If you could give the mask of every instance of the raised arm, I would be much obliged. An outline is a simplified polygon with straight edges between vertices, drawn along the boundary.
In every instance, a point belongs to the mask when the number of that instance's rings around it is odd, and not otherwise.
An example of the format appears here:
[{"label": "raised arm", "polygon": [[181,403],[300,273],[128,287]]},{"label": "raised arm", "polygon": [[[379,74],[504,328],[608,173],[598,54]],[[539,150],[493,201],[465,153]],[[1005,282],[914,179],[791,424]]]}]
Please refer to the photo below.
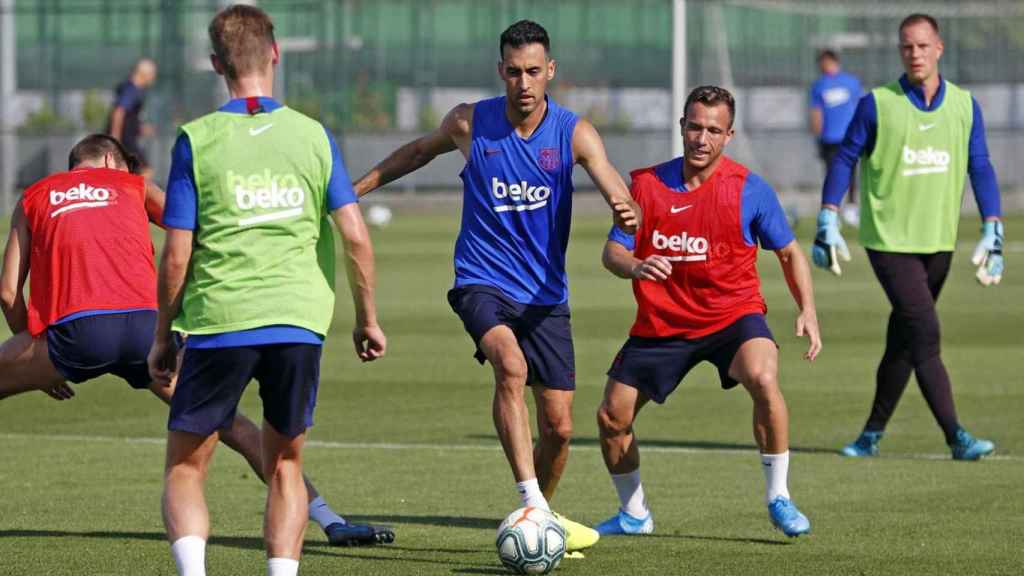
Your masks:
[{"label": "raised arm", "polygon": [[12,216],[9,235],[5,250],[2,271],[0,275],[0,303],[8,326],[13,334],[17,334],[27,329],[27,307],[24,297],[24,286],[29,272],[30,256],[30,233],[21,203],[19,201]]},{"label": "raised arm", "polygon": [[357,181],[353,186],[358,196],[362,196],[382,186],[422,167],[439,155],[458,149],[462,152],[464,157],[469,157],[472,128],[473,105],[464,103],[455,107],[445,116],[439,128],[399,148]]},{"label": "raised arm", "polygon": [[334,221],[341,234],[345,250],[345,265],[354,306],[356,323],[353,332],[353,340],[357,354],[362,361],[372,361],[384,356],[386,349],[386,338],[378,323],[375,302],[375,280],[374,257],[371,241],[357,203],[350,203],[342,206],[331,213]]},{"label": "raised arm", "polygon": [[607,158],[606,152],[600,136],[591,123],[585,119],[580,119],[574,129],[572,145],[575,162],[583,166],[607,203],[612,208],[615,225],[628,233],[634,233],[639,225],[640,210],[630,197],[626,184]]},{"label": "raised arm", "polygon": [[800,311],[796,321],[796,336],[801,337],[806,335],[809,340],[809,347],[805,355],[806,359],[813,361],[819,353],[822,347],[814,300],[812,279],[809,265],[806,258],[797,241],[794,240],[782,248],[775,251],[778,258],[791,294]]}]

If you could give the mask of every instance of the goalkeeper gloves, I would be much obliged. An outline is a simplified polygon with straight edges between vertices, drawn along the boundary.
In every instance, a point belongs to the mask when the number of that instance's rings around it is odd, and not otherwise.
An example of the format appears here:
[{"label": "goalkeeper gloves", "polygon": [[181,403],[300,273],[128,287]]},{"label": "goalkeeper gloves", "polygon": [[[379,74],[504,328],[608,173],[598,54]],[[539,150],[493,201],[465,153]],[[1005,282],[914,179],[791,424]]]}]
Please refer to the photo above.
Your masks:
[{"label": "goalkeeper gloves", "polygon": [[812,249],[812,261],[817,266],[828,270],[838,276],[842,273],[838,260],[840,258],[847,262],[851,260],[850,254],[846,243],[839,231],[838,213],[833,210],[822,208],[819,213],[817,221],[817,231]]},{"label": "goalkeeper gloves", "polygon": [[985,221],[982,227],[982,237],[974,251],[971,263],[978,266],[975,278],[984,286],[996,285],[1001,281],[1004,265],[1003,254],[1004,230],[1002,221]]}]

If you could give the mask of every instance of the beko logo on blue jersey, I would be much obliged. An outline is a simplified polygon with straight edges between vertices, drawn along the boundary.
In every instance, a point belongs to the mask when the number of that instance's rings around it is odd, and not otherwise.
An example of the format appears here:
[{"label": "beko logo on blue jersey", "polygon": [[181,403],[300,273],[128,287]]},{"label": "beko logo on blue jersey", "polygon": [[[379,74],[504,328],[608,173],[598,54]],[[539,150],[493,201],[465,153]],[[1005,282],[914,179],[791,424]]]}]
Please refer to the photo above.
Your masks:
[{"label": "beko logo on blue jersey", "polygon": [[525,180],[518,183],[506,183],[492,176],[491,191],[495,199],[502,201],[511,201],[511,203],[493,206],[495,212],[535,210],[546,205],[552,190],[546,186],[531,186]]}]

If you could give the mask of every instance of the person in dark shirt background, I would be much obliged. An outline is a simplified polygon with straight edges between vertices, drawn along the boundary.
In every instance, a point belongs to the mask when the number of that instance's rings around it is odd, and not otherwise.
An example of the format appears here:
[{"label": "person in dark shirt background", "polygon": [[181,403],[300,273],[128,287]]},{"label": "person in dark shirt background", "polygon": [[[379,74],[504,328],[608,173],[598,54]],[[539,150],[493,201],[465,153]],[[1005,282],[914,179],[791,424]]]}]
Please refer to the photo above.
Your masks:
[{"label": "person in dark shirt background", "polygon": [[145,57],[136,62],[129,77],[115,88],[115,95],[107,126],[106,133],[120,141],[127,151],[140,161],[140,172],[147,178],[152,174],[139,141],[142,137],[149,136],[152,132],[152,127],[141,120],[141,113],[145,103],[146,91],[157,79],[157,64],[152,60]]}]

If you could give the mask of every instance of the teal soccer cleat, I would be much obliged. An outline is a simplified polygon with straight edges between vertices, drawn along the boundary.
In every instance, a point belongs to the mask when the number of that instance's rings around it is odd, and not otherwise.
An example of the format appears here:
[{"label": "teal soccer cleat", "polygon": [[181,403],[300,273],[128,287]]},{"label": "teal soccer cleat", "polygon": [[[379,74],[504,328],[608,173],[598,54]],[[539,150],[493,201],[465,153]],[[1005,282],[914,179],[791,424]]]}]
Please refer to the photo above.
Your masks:
[{"label": "teal soccer cleat", "polygon": [[637,518],[619,509],[617,514],[595,526],[595,530],[603,536],[608,535],[630,535],[649,534],[653,532],[654,528],[653,517],[649,512],[645,518]]},{"label": "teal soccer cleat", "polygon": [[845,456],[850,457],[868,457],[877,456],[879,450],[878,444],[883,434],[881,431],[863,431],[855,441],[843,447],[840,453]]},{"label": "teal soccer cleat", "polygon": [[962,428],[958,429],[954,443],[950,445],[953,460],[975,461],[994,452],[995,447],[994,443],[988,440],[976,438]]},{"label": "teal soccer cleat", "polygon": [[774,499],[768,506],[769,515],[772,523],[775,528],[782,531],[788,537],[796,537],[810,532],[810,524],[805,515],[800,512],[790,499],[780,496]]}]

